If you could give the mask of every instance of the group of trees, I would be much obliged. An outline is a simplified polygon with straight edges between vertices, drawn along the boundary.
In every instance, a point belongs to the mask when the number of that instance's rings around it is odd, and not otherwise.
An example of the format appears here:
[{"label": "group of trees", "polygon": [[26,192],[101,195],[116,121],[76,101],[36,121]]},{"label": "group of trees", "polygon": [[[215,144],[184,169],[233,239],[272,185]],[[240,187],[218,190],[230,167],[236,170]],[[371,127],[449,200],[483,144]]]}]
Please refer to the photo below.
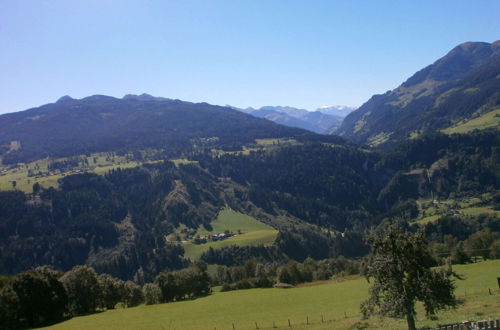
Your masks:
[{"label": "group of trees", "polygon": [[473,259],[482,258],[483,260],[490,259],[500,259],[500,235],[488,229],[484,229],[470,235],[466,240],[460,241],[450,235],[446,235],[443,240],[443,243],[434,243],[431,245],[433,254],[435,258],[439,263],[444,264],[449,260],[454,264],[463,264],[472,262]]},{"label": "group of trees", "polygon": [[165,271],[158,274],[155,280],[155,283],[159,288],[161,292],[161,302],[166,302],[177,301],[205,295],[211,292],[210,279],[206,271],[206,265],[199,263],[197,263],[188,267],[178,271]]},{"label": "group of trees", "polygon": [[0,324],[12,329],[17,328],[41,326],[60,321],[69,316],[92,313],[99,309],[114,309],[120,302],[124,308],[136,306],[144,301],[144,295],[141,287],[130,281],[125,282],[106,274],[97,274],[92,268],[85,266],[77,266],[65,273],[46,266],[26,271],[11,277],[3,277],[0,282]]},{"label": "group of trees", "polygon": [[[473,258],[492,259],[500,258],[500,221],[498,217],[493,214],[480,214],[476,216],[464,216],[458,215],[441,217],[437,221],[426,224],[422,229],[431,242],[431,246],[434,257],[439,263],[443,264],[450,260],[455,264],[461,264],[471,262]],[[418,228],[418,225],[412,228]]]},{"label": "group of trees", "polygon": [[206,267],[201,264],[195,264],[181,270],[172,272],[166,271],[159,274],[154,283],[147,283],[142,287],[131,281],[124,281],[107,274],[97,274],[93,268],[86,266],[77,266],[65,273],[46,266],[35,268],[10,277],[0,277],[0,327],[10,329],[42,326],[58,322],[68,317],[93,313],[99,310],[138,306],[143,303],[150,304],[174,301],[206,295],[210,292],[210,279],[206,271]]},{"label": "group of trees", "polygon": [[315,260],[311,258],[307,258],[302,264],[292,260],[285,262],[264,262],[258,259],[248,259],[244,264],[232,266],[225,266],[221,265],[217,266],[216,272],[212,275],[212,285],[222,285],[222,290],[226,291],[231,290],[246,289],[259,287],[264,288],[273,286],[274,284],[283,283],[294,285],[296,284],[318,280],[325,280],[335,276],[341,276],[362,273],[364,268],[364,261],[348,259],[344,257],[340,257],[333,259]]}]

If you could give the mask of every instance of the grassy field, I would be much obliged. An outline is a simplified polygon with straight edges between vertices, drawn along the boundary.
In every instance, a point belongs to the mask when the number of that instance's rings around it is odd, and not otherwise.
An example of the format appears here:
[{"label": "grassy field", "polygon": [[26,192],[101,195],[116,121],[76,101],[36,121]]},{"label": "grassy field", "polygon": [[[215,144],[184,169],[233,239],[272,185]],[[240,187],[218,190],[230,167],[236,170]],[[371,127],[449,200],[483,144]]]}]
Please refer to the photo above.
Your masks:
[{"label": "grassy field", "polygon": [[216,220],[211,223],[213,231],[209,231],[202,227],[197,230],[196,235],[205,236],[212,234],[221,233],[227,230],[234,233],[241,231],[241,233],[222,241],[210,242],[203,244],[195,244],[188,242],[183,244],[185,251],[185,256],[193,260],[199,259],[203,252],[207,251],[211,247],[216,249],[232,245],[246,246],[259,245],[269,245],[273,243],[278,232],[270,226],[256,220],[250,216],[239,213],[227,208],[221,210]]},{"label": "grassy field", "polygon": [[478,129],[483,129],[495,127],[500,127],[500,109],[496,109],[485,114],[481,116],[467,121],[459,124],[455,126],[444,129],[442,132],[448,134],[458,133],[460,134],[467,133],[473,130]]},{"label": "grassy field", "polygon": [[[52,162],[61,162],[68,158],[48,159],[42,159],[12,168],[5,166],[0,166],[0,190],[13,190],[12,182],[15,181],[17,186],[14,188],[28,193],[32,191],[32,187],[34,183],[38,183],[45,188],[58,186],[58,180],[64,176],[84,172],[92,172],[98,174],[104,174],[113,169],[122,168],[130,168],[140,166],[142,162],[127,160],[126,156],[119,156],[113,153],[95,153],[88,156],[81,155],[77,156],[83,161],[85,159],[88,165],[82,165],[62,172],[58,170],[52,171],[48,170],[48,165]],[[29,172],[36,173],[36,175],[28,176]],[[147,161],[144,163],[154,163],[159,161]]]},{"label": "grassy field", "polygon": [[257,139],[255,140],[258,145],[265,146],[285,145],[296,145],[300,144],[297,140],[289,138],[270,138],[266,139]]},{"label": "grassy field", "polygon": [[[482,214],[494,214],[498,217],[500,217],[500,211],[496,210],[494,210],[490,207],[486,207],[485,206],[481,207],[468,207],[460,209],[459,210],[460,213],[464,215],[476,216]],[[416,223],[423,224],[436,221],[438,219],[444,215],[439,215],[435,214],[437,215],[433,215],[425,217],[416,221]]]},{"label": "grassy field", "polygon": [[486,193],[479,196],[466,198],[458,200],[451,199],[435,201],[420,199],[422,200],[417,201],[420,207],[420,213],[419,218],[415,223],[424,224],[435,221],[446,214],[449,211],[457,211],[463,215],[477,216],[477,215],[486,213],[489,214],[495,214],[496,216],[500,216],[500,211],[495,210],[490,206],[486,206],[482,205],[482,200],[491,202],[492,195],[490,193]]},{"label": "grassy field", "polygon": [[[362,320],[359,313],[359,304],[366,298],[368,285],[364,278],[351,277],[344,281],[335,280],[318,282],[294,289],[256,289],[214,293],[206,297],[189,301],[108,311],[83,317],[77,317],[49,328],[52,329],[232,329],[233,325],[235,329],[256,329],[256,322],[259,329],[272,329],[274,324],[276,328],[287,329],[289,319],[293,329],[404,329],[407,323],[403,320],[373,318]],[[477,320],[500,317],[500,292],[495,278],[500,275],[500,259],[469,265],[454,266],[454,270],[463,275],[465,280],[457,282],[456,295],[465,302],[457,309],[438,313],[438,320],[426,320],[422,307],[418,304],[417,327],[434,327],[440,324],[459,322],[467,319]],[[488,292],[488,288],[492,289],[492,296]],[[321,323],[321,315],[325,322]]]}]

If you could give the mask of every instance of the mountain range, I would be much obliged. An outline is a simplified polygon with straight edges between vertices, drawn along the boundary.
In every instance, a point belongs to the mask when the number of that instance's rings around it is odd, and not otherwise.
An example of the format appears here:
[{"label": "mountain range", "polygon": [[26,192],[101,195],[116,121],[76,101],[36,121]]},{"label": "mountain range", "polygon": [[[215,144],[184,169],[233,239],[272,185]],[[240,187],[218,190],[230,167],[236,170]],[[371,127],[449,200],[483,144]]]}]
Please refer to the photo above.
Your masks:
[{"label": "mountain range", "polygon": [[[127,95],[122,98],[96,95],[77,100],[65,95],[56,102],[20,112],[0,115],[0,180],[9,180],[9,190],[0,192],[0,274],[11,274],[44,264],[67,270],[77,264],[88,264],[100,272],[139,282],[150,281],[161,270],[182,268],[189,263],[185,254],[186,242],[167,239],[182,233],[209,230],[222,209],[229,208],[266,224],[278,232],[275,240],[258,247],[211,249],[209,257],[233,266],[246,257],[266,262],[344,257],[357,259],[368,253],[362,238],[370,230],[398,222],[410,227],[421,213],[423,202],[444,199],[459,206],[459,199],[475,198],[482,203],[498,203],[500,130],[494,128],[451,134],[447,130],[490,115],[499,108],[499,43],[463,43],[432,65],[418,72],[395,90],[373,97],[361,107],[347,115],[338,131],[343,137],[308,132],[320,128],[324,134],[342,119],[330,114],[351,110],[344,108],[325,108],[314,112],[288,107],[268,107],[244,110],[143,95]],[[469,235],[474,228],[499,230],[494,220],[482,220],[458,228]],[[100,157],[112,159],[121,157],[126,163],[113,163],[104,171],[95,170]],[[456,222],[453,218],[449,224],[440,227],[441,242],[444,230],[452,232]],[[20,173],[26,176],[27,190],[16,186]],[[280,125],[281,119],[289,124],[308,123],[305,129]],[[40,178],[48,175],[53,181],[45,186]],[[39,168],[44,164],[49,169],[45,175]]]},{"label": "mountain range", "polygon": [[232,108],[252,115],[259,118],[264,118],[285,126],[300,128],[320,134],[329,134],[335,131],[340,125],[344,117],[356,109],[355,108],[346,106],[323,106],[314,111],[310,111],[302,109],[286,106],[264,106],[258,109],[251,108],[241,109],[234,107]]},{"label": "mountain range", "polygon": [[145,94],[141,95],[128,95],[121,99],[102,95],[96,95],[77,100],[67,96],[53,103],[24,111],[0,115],[0,155],[4,164],[8,163],[25,162],[46,157],[63,157],[94,152],[139,150],[146,148],[168,149],[172,153],[188,153],[195,140],[200,139],[214,143],[220,148],[225,149],[241,148],[243,144],[254,143],[254,139],[311,136],[310,132],[284,126],[240,112],[230,108],[210,105],[206,103],[194,103],[155,97]]}]

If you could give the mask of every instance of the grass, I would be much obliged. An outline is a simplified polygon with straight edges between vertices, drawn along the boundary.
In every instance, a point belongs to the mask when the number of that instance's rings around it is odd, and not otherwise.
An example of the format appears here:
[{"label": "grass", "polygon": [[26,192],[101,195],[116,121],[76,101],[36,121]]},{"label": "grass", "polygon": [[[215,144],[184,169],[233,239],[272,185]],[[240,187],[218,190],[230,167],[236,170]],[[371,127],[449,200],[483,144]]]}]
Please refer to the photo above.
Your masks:
[{"label": "grass", "polygon": [[420,208],[420,218],[415,222],[419,224],[424,224],[435,221],[446,214],[449,211],[454,210],[464,215],[475,216],[482,214],[493,214],[500,218],[500,211],[495,210],[490,206],[476,206],[484,200],[487,201],[491,200],[492,194],[486,193],[479,196],[454,200],[454,199],[441,200],[433,202],[430,200],[426,200],[422,199],[418,201]]},{"label": "grass", "polygon": [[443,133],[450,134],[456,133],[460,134],[467,133],[476,129],[484,129],[496,127],[499,128],[500,126],[500,109],[496,109],[480,116],[481,117],[474,118],[449,128],[442,130]]},{"label": "grass", "polygon": [[185,158],[179,158],[177,159],[171,159],[172,162],[178,167],[180,165],[197,164],[198,164],[198,161],[195,161],[189,160]]},{"label": "grass", "polygon": [[220,211],[216,220],[212,222],[211,221],[212,231],[209,231],[202,227],[198,228],[197,234],[202,235],[206,235],[210,234],[223,232],[226,230],[233,232],[240,230],[245,233],[245,232],[256,231],[269,230],[273,230],[273,228],[249,216],[235,211],[229,208],[225,208]]},{"label": "grass", "polygon": [[257,231],[234,236],[225,240],[213,242],[209,242],[204,244],[194,244],[190,242],[182,244],[185,250],[185,257],[190,259],[195,260],[199,259],[204,252],[205,252],[211,247],[214,249],[219,249],[225,247],[234,245],[241,246],[271,245],[274,241],[277,234],[277,230],[267,230],[265,231]]},{"label": "grass", "polygon": [[382,132],[378,134],[369,138],[369,141],[368,141],[371,146],[376,146],[381,144],[387,141],[390,137],[392,133],[391,133]]},{"label": "grass", "polygon": [[265,146],[284,145],[295,145],[300,144],[297,140],[289,138],[270,138],[266,139],[257,139],[255,140],[258,145]]},{"label": "grass", "polygon": [[[462,214],[466,215],[475,216],[482,214],[494,214],[498,217],[500,217],[500,211],[494,210],[492,208],[488,207],[467,207],[469,208],[464,208],[459,210]],[[433,215],[417,220],[416,223],[420,224],[424,224],[438,220],[440,217],[445,216],[442,214],[440,215]]]},{"label": "grass", "polygon": [[196,235],[205,236],[212,234],[221,233],[227,230],[234,233],[241,231],[241,233],[222,241],[210,242],[203,244],[195,244],[188,242],[183,244],[185,251],[185,256],[193,260],[197,260],[201,255],[211,247],[217,249],[227,246],[235,245],[242,246],[267,245],[271,245],[274,241],[278,232],[271,227],[247,215],[225,208],[219,212],[217,219],[211,223],[212,227],[212,232],[202,227],[197,230]]},{"label": "grass", "polygon": [[433,222],[437,220],[442,216],[440,215],[432,215],[423,218],[416,221],[416,223],[423,225],[428,223]]},{"label": "grass", "polygon": [[[280,329],[288,329],[288,319],[294,329],[355,329],[359,328],[380,329],[403,329],[406,325],[405,320],[373,317],[367,320],[362,320],[359,313],[359,305],[367,296],[368,284],[365,279],[350,277],[343,281],[324,281],[293,289],[256,289],[214,293],[206,297],[188,301],[108,311],[83,317],[77,317],[48,328],[53,329],[212,329],[232,329],[233,324],[236,329],[255,329],[257,324],[260,329],[271,329],[273,324]],[[454,270],[465,276],[465,280],[457,282],[456,295],[465,301],[457,310],[445,311],[438,314],[439,320],[426,320],[421,304],[417,305],[417,327],[435,327],[439,324],[447,324],[467,319],[478,320],[499,316],[500,304],[500,293],[496,281],[500,267],[500,260],[496,260],[467,265],[454,266]],[[493,290],[493,295],[489,295],[488,288]],[[320,322],[323,314],[325,323]]]},{"label": "grass", "polygon": [[[29,193],[32,191],[32,185],[36,182],[45,188],[52,187],[58,187],[58,180],[67,175],[83,172],[92,172],[98,174],[104,174],[113,169],[122,168],[122,169],[140,166],[141,162],[127,160],[126,156],[119,156],[113,153],[94,153],[89,156],[79,155],[79,159],[87,159],[88,165],[76,167],[62,172],[58,170],[52,171],[48,170],[48,165],[52,162],[65,160],[68,158],[48,159],[42,159],[25,164],[20,164],[19,166],[12,168],[5,166],[0,166],[0,190],[13,190],[12,181],[16,181],[16,189]],[[146,163],[155,163],[159,161],[146,161]],[[27,176],[31,170],[35,175]]]},{"label": "grass", "polygon": [[494,210],[492,208],[488,207],[470,207],[459,210],[464,214],[467,215],[477,216],[476,215],[487,213],[490,214],[494,214],[499,217],[500,217],[500,211]]}]

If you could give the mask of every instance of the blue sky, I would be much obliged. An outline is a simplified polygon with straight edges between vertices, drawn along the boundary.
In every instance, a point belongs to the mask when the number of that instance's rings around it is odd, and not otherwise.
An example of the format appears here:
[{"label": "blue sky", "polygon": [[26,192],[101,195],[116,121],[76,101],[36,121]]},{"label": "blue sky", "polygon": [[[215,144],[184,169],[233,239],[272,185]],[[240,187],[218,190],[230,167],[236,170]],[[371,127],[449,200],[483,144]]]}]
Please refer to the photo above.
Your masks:
[{"label": "blue sky", "polygon": [[332,104],[360,105],[372,95],[393,89],[416,71],[433,62],[458,44],[467,41],[481,41],[492,42],[500,38],[500,1],[462,1],[458,0],[422,1],[345,1],[287,0],[111,1],[107,0],[55,1],[0,0],[0,113],[13,112],[52,102],[66,93],[78,99],[95,93],[120,97],[128,93],[144,93],[196,102],[240,106],[287,105],[309,109]]}]

